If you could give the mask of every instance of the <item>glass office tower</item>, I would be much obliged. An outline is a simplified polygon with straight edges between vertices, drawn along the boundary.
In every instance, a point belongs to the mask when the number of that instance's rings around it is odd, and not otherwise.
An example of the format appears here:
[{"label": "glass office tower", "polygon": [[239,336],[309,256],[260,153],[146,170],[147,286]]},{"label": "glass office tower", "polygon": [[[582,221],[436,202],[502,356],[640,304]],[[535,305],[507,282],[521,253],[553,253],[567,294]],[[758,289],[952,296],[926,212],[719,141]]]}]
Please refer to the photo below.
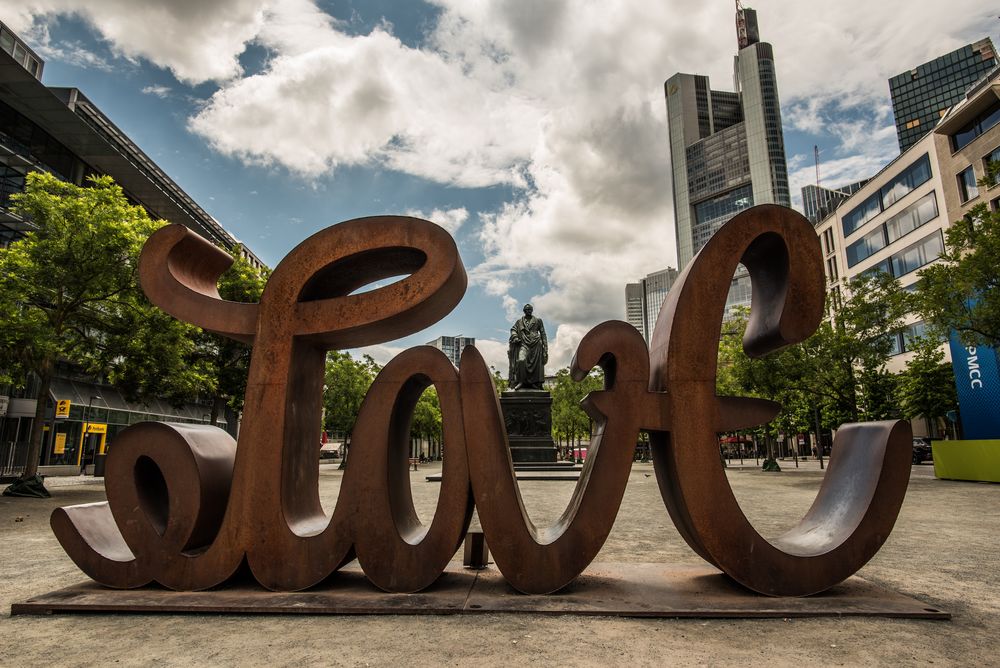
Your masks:
[{"label": "glass office tower", "polygon": [[[683,268],[718,229],[737,213],[754,205],[768,203],[791,206],[772,45],[760,41],[756,11],[741,7],[737,13],[738,46],[734,69],[735,92],[711,90],[707,76],[677,73],[665,82],[679,270]],[[742,272],[735,275],[727,303],[727,310],[750,303],[749,277]]]},{"label": "glass office tower", "polygon": [[963,99],[967,90],[997,66],[996,52],[990,38],[985,38],[892,77],[889,83],[900,153],[905,151],[934,128],[948,109]]}]

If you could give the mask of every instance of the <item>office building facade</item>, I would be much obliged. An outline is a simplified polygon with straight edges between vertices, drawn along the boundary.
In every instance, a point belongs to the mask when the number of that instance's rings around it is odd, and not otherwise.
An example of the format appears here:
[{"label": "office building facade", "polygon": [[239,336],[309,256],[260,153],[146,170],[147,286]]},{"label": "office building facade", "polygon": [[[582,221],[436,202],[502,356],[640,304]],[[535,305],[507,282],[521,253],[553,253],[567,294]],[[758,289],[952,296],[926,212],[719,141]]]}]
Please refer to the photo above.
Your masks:
[{"label": "office building facade", "polygon": [[[10,209],[10,196],[23,191],[29,171],[45,171],[78,185],[85,185],[88,175],[110,175],[122,188],[130,202],[143,206],[151,217],[182,224],[225,250],[238,252],[252,264],[262,268],[262,262],[228,232],[174,182],[77,88],[49,88],[40,81],[45,62],[5,25],[0,22],[0,247],[6,247],[36,226]],[[120,430],[138,421],[159,420],[198,423],[209,422],[210,405],[193,404],[177,407],[156,399],[146,406],[128,401],[115,388],[83,375],[69,365],[60,362],[48,397],[39,397],[37,378],[27,377],[22,388],[0,386],[0,475],[16,472],[23,460],[38,401],[47,401],[41,468],[44,474],[79,472],[85,439],[99,439],[101,452]],[[220,425],[235,433],[237,418],[229,409],[220,418]],[[56,407],[64,409],[64,414],[56,415]]]},{"label": "office building facade", "polygon": [[833,212],[839,205],[862,187],[867,181],[867,179],[838,188],[830,189],[810,184],[801,189],[804,215],[814,226]]},{"label": "office building facade", "polygon": [[[990,174],[991,164],[1000,164],[1000,68],[994,71],[967,91],[966,96],[944,114],[934,130],[918,140],[817,226],[822,248],[828,288],[835,298],[844,293],[848,281],[866,272],[879,271],[890,273],[907,289],[915,289],[919,270],[938,259],[944,247],[944,231],[955,221],[962,220],[976,204],[984,203],[994,211],[1000,211],[1000,178],[993,177],[985,187],[979,183]],[[926,324],[913,314],[902,333],[895,337],[888,370],[895,373],[903,370],[912,357],[912,342],[926,332]],[[960,411],[964,424],[973,411],[963,402]],[[963,348],[942,344],[949,359],[956,349],[964,355]],[[994,388],[994,401],[1000,401],[1000,388]],[[914,424],[917,435],[924,425]],[[961,381],[960,369],[956,368],[956,377]]]},{"label": "office building facade", "polygon": [[475,337],[460,336],[441,336],[426,344],[441,350],[452,362],[456,367],[459,366],[462,352],[466,346],[475,346]]},{"label": "office building facade", "polygon": [[[682,270],[719,227],[737,213],[754,205],[769,203],[790,206],[790,199],[773,50],[770,44],[760,41],[756,11],[739,7],[737,14],[738,53],[735,58],[734,79],[736,90],[732,92],[712,90],[707,76],[677,73],[665,82],[678,258],[678,268]],[[726,308],[750,304],[749,278],[744,274],[735,276]]]},{"label": "office building facade", "polygon": [[662,305],[679,274],[676,269],[669,267],[663,270],[651,273],[636,283],[626,284],[626,320],[635,327],[641,333],[648,344]]},{"label": "office building facade", "polygon": [[996,51],[991,40],[985,38],[901,73],[889,79],[889,85],[898,140],[901,152],[905,151],[934,128],[949,108],[963,99],[967,89],[986,75],[997,65]]}]

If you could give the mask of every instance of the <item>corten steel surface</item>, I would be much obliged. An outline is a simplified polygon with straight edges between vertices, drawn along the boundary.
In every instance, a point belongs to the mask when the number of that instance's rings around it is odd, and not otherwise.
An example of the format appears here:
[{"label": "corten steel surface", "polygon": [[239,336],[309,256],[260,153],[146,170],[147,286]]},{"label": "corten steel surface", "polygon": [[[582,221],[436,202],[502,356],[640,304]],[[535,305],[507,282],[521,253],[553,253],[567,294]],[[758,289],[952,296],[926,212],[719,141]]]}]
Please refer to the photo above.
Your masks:
[{"label": "corten steel surface", "polygon": [[482,570],[466,569],[453,561],[431,587],[415,594],[388,594],[372,586],[354,563],[346,566],[325,582],[306,592],[270,592],[246,582],[232,582],[204,592],[176,592],[153,587],[127,591],[109,590],[89,581],[12,605],[13,615],[92,613],[178,613],[379,615],[418,614],[426,615],[504,613],[608,615],[638,617],[711,618],[876,617],[946,620],[952,615],[920,601],[886,589],[858,577],[851,577],[819,596],[771,598],[749,592],[708,566],[676,566],[646,563],[594,563],[572,583],[555,595],[519,595],[493,567]]},{"label": "corten steel surface", "polygon": [[[750,354],[759,355],[805,339],[821,321],[824,280],[818,240],[808,221],[790,210],[766,204],[737,215],[713,237],[677,281],[659,316],[650,354],[637,330],[622,322],[605,322],[582,339],[570,371],[578,381],[597,365],[605,371],[605,388],[586,397],[584,407],[598,428],[569,504],[553,527],[536,528],[524,512],[491,373],[475,347],[464,350],[459,371],[437,350],[423,346],[405,351],[382,369],[363,403],[354,432],[351,456],[332,517],[319,506],[316,448],[319,437],[325,351],[382,342],[420,330],[447,314],[462,297],[467,279],[454,242],[444,230],[419,218],[383,217],[354,220],[323,230],[298,246],[274,270],[258,305],[222,302],[214,285],[228,262],[217,249],[180,226],[167,227],[152,236],[142,254],[140,277],[149,297],[169,313],[210,330],[254,344],[239,444],[219,429],[184,425],[140,424],[120,434],[107,460],[108,503],[64,508],[53,513],[52,527],[67,553],[93,580],[114,588],[136,588],[154,581],[175,590],[203,590],[226,582],[246,562],[254,579],[269,590],[294,591],[317,586],[356,556],[368,580],[387,592],[416,592],[433,586],[463,542],[474,505],[493,558],[508,584],[529,595],[564,589],[594,560],[611,530],[627,483],[639,430],[650,430],[660,493],[680,533],[697,553],[745,587],[767,595],[800,596],[823,591],[855,573],[886,541],[904,496],[909,472],[910,427],[904,422],[846,425],[838,431],[829,468],[815,503],[800,524],[771,543],[761,537],[744,517],[728,484],[718,455],[717,432],[760,424],[776,415],[775,403],[754,399],[715,396],[717,344],[728,286],[739,261],[749,269],[754,290],[751,318],[744,344]],[[412,410],[423,389],[436,386],[443,414],[446,458],[436,512],[430,526],[419,523],[409,491],[407,447]],[[406,278],[369,292],[350,294],[371,282],[402,274]]]}]

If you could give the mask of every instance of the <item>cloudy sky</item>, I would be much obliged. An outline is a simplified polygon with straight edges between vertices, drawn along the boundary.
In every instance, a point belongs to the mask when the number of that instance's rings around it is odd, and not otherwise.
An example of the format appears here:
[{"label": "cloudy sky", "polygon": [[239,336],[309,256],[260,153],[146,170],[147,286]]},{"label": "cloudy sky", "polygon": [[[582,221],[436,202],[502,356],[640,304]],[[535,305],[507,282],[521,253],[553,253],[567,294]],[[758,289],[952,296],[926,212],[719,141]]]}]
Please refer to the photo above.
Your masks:
[{"label": "cloudy sky", "polygon": [[[525,301],[533,302],[550,335],[550,372],[567,364],[582,333],[603,320],[624,317],[624,284],[676,262],[663,81],[678,71],[710,75],[715,89],[731,90],[735,35],[733,2],[696,0],[544,0],[20,0],[0,4],[0,17],[43,55],[47,86],[77,86],[198,202],[272,267],[305,237],[335,222],[363,215],[402,213],[427,217],[455,234],[471,281],[464,301],[448,318],[415,336],[368,350],[384,363],[395,351],[444,335],[475,336],[488,360],[505,371],[507,330]],[[870,176],[897,154],[887,78],[981,37],[997,35],[998,11],[981,0],[907,2],[762,0],[748,4],[758,10],[762,39],[774,45],[792,192],[815,180],[813,145],[821,147],[821,184],[832,187]]]}]

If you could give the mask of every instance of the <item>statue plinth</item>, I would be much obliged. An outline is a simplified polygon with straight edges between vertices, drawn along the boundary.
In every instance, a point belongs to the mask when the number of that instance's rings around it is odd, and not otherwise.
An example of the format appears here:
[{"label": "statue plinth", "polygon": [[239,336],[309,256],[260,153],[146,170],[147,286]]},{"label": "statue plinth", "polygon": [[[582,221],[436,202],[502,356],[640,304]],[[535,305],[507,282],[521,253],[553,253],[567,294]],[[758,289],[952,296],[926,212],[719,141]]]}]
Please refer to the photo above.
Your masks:
[{"label": "statue plinth", "polygon": [[513,464],[532,462],[557,462],[557,449],[551,435],[551,411],[552,397],[547,390],[509,390],[501,393],[500,401],[509,441]]}]

